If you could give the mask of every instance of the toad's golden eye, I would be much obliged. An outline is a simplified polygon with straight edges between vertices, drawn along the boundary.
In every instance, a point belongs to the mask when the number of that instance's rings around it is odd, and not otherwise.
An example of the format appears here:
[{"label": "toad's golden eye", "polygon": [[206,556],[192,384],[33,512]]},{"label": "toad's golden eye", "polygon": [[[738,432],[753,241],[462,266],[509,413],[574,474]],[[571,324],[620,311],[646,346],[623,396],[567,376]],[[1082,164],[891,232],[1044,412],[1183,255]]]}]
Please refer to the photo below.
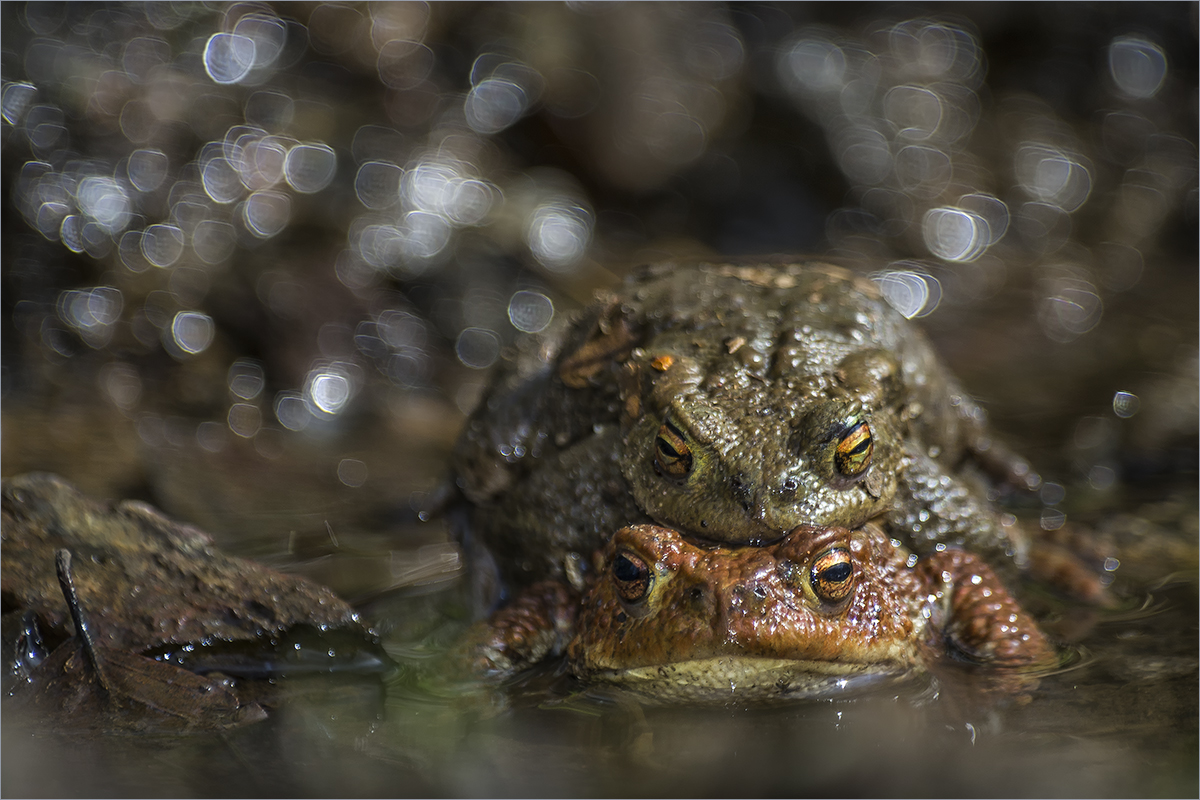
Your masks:
[{"label": "toad's golden eye", "polygon": [[659,429],[655,443],[655,465],[658,473],[677,479],[685,478],[692,471],[693,457],[690,448],[685,440],[683,432],[676,427],[670,420],[666,420]]},{"label": "toad's golden eye", "polygon": [[863,421],[850,428],[842,437],[836,446],[835,457],[835,464],[841,473],[849,477],[856,477],[862,474],[869,465],[873,447],[873,441],[871,429],[868,423]]},{"label": "toad's golden eye", "polygon": [[810,580],[812,588],[817,597],[826,602],[835,603],[847,598],[854,587],[854,570],[848,549],[843,547],[835,547],[817,556],[812,565],[810,572]]},{"label": "toad's golden eye", "polygon": [[618,594],[627,602],[634,603],[643,599],[648,595],[652,581],[652,575],[645,561],[632,553],[621,552],[616,555],[612,563],[612,573]]}]

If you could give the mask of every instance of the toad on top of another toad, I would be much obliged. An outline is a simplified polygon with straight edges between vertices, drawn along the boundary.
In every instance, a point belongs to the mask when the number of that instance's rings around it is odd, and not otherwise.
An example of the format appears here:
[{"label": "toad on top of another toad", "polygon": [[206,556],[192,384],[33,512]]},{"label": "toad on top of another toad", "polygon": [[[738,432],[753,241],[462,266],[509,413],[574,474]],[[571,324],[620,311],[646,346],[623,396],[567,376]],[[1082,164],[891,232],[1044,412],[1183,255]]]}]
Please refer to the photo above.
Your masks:
[{"label": "toad on top of another toad", "polygon": [[1024,557],[1025,543],[1015,529],[1003,526],[987,501],[988,473],[1003,480],[1036,480],[1025,463],[992,445],[980,410],[963,391],[917,328],[885,302],[874,282],[824,262],[805,261],[783,264],[661,264],[644,268],[569,324],[522,342],[507,356],[486,397],[468,422],[453,455],[458,484],[474,506],[470,536],[482,543],[508,581],[519,586],[544,578],[569,579],[578,587],[589,556],[619,527],[652,522],[708,542],[760,545],[776,541],[799,525],[856,527],[875,517],[921,554],[949,544],[996,559]]}]

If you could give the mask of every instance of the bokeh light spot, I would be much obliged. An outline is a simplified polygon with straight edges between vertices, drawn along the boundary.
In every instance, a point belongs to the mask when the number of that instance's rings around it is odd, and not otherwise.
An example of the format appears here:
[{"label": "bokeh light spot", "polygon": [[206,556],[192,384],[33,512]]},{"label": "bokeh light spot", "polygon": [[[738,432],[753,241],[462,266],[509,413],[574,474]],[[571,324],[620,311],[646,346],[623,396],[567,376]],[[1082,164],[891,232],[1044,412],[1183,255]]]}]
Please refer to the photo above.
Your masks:
[{"label": "bokeh light spot", "polygon": [[151,192],[161,186],[166,177],[169,164],[167,156],[160,150],[154,149],[138,149],[130,155],[127,167],[127,171],[131,184],[140,192]]},{"label": "bokeh light spot", "polygon": [[76,191],[77,200],[80,210],[109,233],[113,235],[124,230],[131,218],[131,201],[124,187],[117,181],[111,178],[102,176],[90,176],[81,180]]},{"label": "bokeh light spot", "polygon": [[5,122],[15,126],[21,121],[37,94],[37,89],[33,84],[25,83],[12,83],[4,86],[0,99],[0,114]]},{"label": "bokeh light spot", "polygon": [[955,262],[970,262],[978,258],[992,241],[988,223],[979,215],[957,208],[943,207],[929,210],[924,217],[922,228],[924,240],[931,254],[943,260]]},{"label": "bokeh light spot", "polygon": [[256,237],[265,239],[275,236],[285,228],[290,218],[291,208],[290,198],[285,194],[268,191],[260,191],[252,193],[241,205],[241,216],[249,231]]},{"label": "bokeh light spot", "polygon": [[1165,53],[1159,46],[1143,38],[1135,36],[1121,36],[1113,40],[1108,49],[1108,58],[1110,74],[1121,92],[1135,99],[1146,99],[1156,95],[1164,83],[1167,72],[1167,61]]},{"label": "bokeh light spot", "polygon": [[1036,200],[1055,205],[1070,213],[1079,208],[1090,195],[1092,184],[1090,170],[1080,162],[1079,158],[1060,149],[1031,142],[1019,148],[1016,155],[1016,174],[1021,186]]},{"label": "bokeh light spot", "polygon": [[957,204],[958,208],[978,216],[986,222],[989,236],[987,245],[993,245],[1003,237],[1007,230],[1009,223],[1009,212],[1005,203],[992,195],[983,193],[971,193],[961,197]]},{"label": "bokeh light spot", "polygon": [[319,191],[328,186],[336,175],[337,165],[336,153],[328,145],[317,143],[305,143],[293,147],[288,153],[283,166],[284,177],[289,185],[295,190],[303,194],[311,194]]},{"label": "bokeh light spot", "polygon": [[1113,410],[1116,415],[1123,419],[1129,418],[1135,415],[1140,407],[1140,401],[1137,395],[1124,391],[1119,391],[1114,394],[1112,402]]},{"label": "bokeh light spot", "polygon": [[475,369],[485,369],[491,366],[499,355],[500,347],[499,337],[492,331],[484,328],[472,327],[462,331],[457,340],[455,347],[455,352],[459,359],[465,366]]},{"label": "bokeh light spot", "polygon": [[355,179],[355,193],[361,203],[369,209],[385,209],[400,201],[400,183],[404,171],[394,163],[380,161],[369,161],[360,167]]},{"label": "bokeh light spot", "polygon": [[212,220],[202,220],[196,225],[192,238],[193,249],[199,259],[207,264],[216,264],[221,263],[230,258],[236,245],[236,233],[234,227],[228,223]]},{"label": "bokeh light spot", "polygon": [[265,383],[265,377],[262,366],[256,361],[248,359],[239,359],[230,366],[227,375],[227,385],[232,395],[242,400],[250,400],[258,396],[263,390]]},{"label": "bokeh light spot", "polygon": [[164,268],[171,266],[179,259],[182,254],[184,246],[184,237],[182,232],[177,226],[162,223],[149,226],[142,234],[141,241],[141,251],[146,260],[155,267]]},{"label": "bokeh light spot", "polygon": [[778,69],[785,82],[801,92],[827,92],[841,90],[847,67],[845,54],[839,46],[822,37],[805,37],[797,40],[782,52],[778,64]]},{"label": "bokeh light spot", "polygon": [[211,345],[215,334],[215,326],[211,317],[200,312],[188,311],[182,311],[177,313],[173,319],[169,330],[173,342],[180,352],[186,355],[195,355],[201,353]]},{"label": "bokeh light spot", "polygon": [[584,208],[558,200],[552,200],[536,208],[530,218],[526,234],[526,240],[535,258],[551,272],[566,272],[572,270],[585,254],[590,242],[592,230],[591,213]]},{"label": "bokeh light spot", "polygon": [[248,403],[233,403],[227,415],[227,423],[230,430],[236,435],[243,438],[252,438],[260,431],[262,424],[262,414],[258,406]]},{"label": "bokeh light spot", "polygon": [[497,133],[517,122],[527,109],[527,101],[523,89],[513,82],[497,78],[490,78],[473,87],[467,96],[464,108],[467,123],[476,132],[487,135]]},{"label": "bokeh light spot", "polygon": [[353,389],[349,376],[339,364],[314,368],[310,373],[306,382],[305,394],[306,398],[316,410],[328,415],[335,415],[343,411],[351,398]]},{"label": "bokeh light spot", "polygon": [[546,328],[552,320],[554,315],[554,309],[552,301],[542,293],[526,290],[515,292],[509,302],[507,311],[510,322],[520,331],[528,333],[536,333]]},{"label": "bokeh light spot", "polygon": [[206,73],[217,84],[236,84],[243,80],[255,65],[256,55],[256,47],[255,40],[245,36],[233,33],[215,33],[208,39],[203,55],[203,61]]},{"label": "bokeh light spot", "polygon": [[941,302],[941,285],[933,276],[907,269],[890,269],[871,276],[879,287],[886,301],[902,315],[910,319],[926,316],[934,311]]},{"label": "bokeh light spot", "polygon": [[110,362],[101,369],[99,376],[100,384],[109,398],[122,410],[129,411],[136,407],[142,392],[142,381],[135,367],[125,362]]},{"label": "bokeh light spot", "polygon": [[287,390],[277,393],[274,405],[275,417],[286,428],[293,431],[302,431],[314,420],[308,405],[298,392]]},{"label": "bokeh light spot", "polygon": [[1090,282],[1082,278],[1065,275],[1045,280],[1045,294],[1039,304],[1038,318],[1046,335],[1052,340],[1062,343],[1070,342],[1091,330],[1099,323],[1103,313],[1103,303],[1095,286]]},{"label": "bokeh light spot", "polygon": [[83,235],[83,220],[79,215],[71,214],[63,219],[60,228],[59,237],[65,247],[76,253],[82,252],[84,248]]},{"label": "bokeh light spot", "polygon": [[212,158],[205,163],[201,172],[201,181],[206,194],[214,201],[221,204],[229,204],[241,198],[244,193],[244,188],[240,175],[233,165],[226,158],[220,156]]},{"label": "bokeh light spot", "polygon": [[359,459],[345,458],[340,461],[337,468],[338,479],[345,485],[352,488],[359,488],[366,482],[368,475],[367,465]]},{"label": "bokeh light spot", "polygon": [[262,69],[271,65],[279,58],[286,42],[287,30],[283,22],[272,15],[260,13],[252,13],[241,16],[234,28],[234,35],[243,37],[253,43],[252,69]]}]

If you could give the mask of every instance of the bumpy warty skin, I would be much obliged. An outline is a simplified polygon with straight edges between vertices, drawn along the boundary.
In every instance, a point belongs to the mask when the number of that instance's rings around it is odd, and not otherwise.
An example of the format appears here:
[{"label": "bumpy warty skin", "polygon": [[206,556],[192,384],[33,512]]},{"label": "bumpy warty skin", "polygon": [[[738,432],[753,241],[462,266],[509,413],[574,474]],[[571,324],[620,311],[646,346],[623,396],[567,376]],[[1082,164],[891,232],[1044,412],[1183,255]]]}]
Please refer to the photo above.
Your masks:
[{"label": "bumpy warty skin", "polygon": [[597,569],[581,593],[555,580],[537,582],[473,631],[460,655],[473,674],[504,677],[538,661],[565,653],[569,669],[582,681],[619,685],[652,702],[772,701],[842,694],[873,684],[940,668],[951,660],[987,669],[1007,693],[1030,686],[1039,673],[1057,666],[1057,654],[1037,626],[978,555],[959,550],[940,551],[918,559],[871,523],[859,529],[800,527],[773,544],[758,547],[697,544],[673,530],[651,524],[621,528],[608,542]]},{"label": "bumpy warty skin", "polygon": [[988,439],[981,412],[940,362],[922,332],[885,303],[873,282],[835,266],[812,260],[781,264],[659,264],[641,269],[616,291],[604,294],[575,320],[561,322],[546,334],[521,341],[506,357],[485,399],[469,421],[453,455],[458,484],[475,507],[472,525],[512,583],[568,577],[564,562],[584,563],[622,525],[653,521],[699,539],[738,544],[769,544],[801,524],[855,526],[882,514],[889,531],[924,553],[945,542],[996,557],[1020,552],[1021,546],[999,525],[982,489],[962,478],[964,467],[977,474],[976,453]]}]

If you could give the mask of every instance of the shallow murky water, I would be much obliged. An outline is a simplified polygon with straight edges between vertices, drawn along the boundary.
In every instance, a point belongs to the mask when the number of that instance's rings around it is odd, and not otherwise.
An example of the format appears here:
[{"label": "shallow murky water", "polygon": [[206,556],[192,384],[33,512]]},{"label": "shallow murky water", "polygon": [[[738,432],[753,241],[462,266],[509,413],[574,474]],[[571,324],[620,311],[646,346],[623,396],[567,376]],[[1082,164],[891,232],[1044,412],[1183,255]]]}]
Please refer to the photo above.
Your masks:
[{"label": "shallow murky water", "polygon": [[915,680],[899,688],[845,700],[796,703],[773,708],[644,708],[619,692],[585,692],[568,678],[538,675],[496,697],[447,696],[395,682],[385,693],[377,683],[323,678],[283,682],[296,699],[265,723],[222,735],[182,739],[27,737],[8,719],[5,726],[6,793],[17,795],[159,796],[176,794],[321,796],[362,795],[624,796],[793,795],[832,796],[1187,796],[1197,789],[1195,583],[1159,590],[1152,599],[1157,610],[1131,620],[1101,621],[1071,669],[1048,678],[1024,704],[981,699],[969,682]]},{"label": "shallow murky water", "polygon": [[[1195,4],[1016,4],[894,14],[877,6],[478,5],[3,4],[3,475],[52,470],[99,499],[143,499],[211,533],[220,548],[329,585],[371,619],[399,670],[389,675],[320,674],[276,679],[277,710],[264,722],[225,733],[179,737],[51,733],[5,712],[2,785],[5,796],[679,795],[1196,796],[1198,785],[1197,209]],[[1007,440],[1042,471],[1047,487],[1010,508],[1030,527],[1081,523],[1118,544],[1114,610],[1081,610],[1026,584],[1019,591],[1066,652],[1065,666],[1023,697],[997,696],[979,678],[946,670],[861,696],[760,708],[647,708],[617,691],[589,689],[549,666],[502,688],[439,684],[435,658],[462,628],[466,575],[442,517],[421,517],[445,481],[447,452],[502,348],[650,259],[784,251],[828,252],[861,265],[899,310],[916,318]]]}]

